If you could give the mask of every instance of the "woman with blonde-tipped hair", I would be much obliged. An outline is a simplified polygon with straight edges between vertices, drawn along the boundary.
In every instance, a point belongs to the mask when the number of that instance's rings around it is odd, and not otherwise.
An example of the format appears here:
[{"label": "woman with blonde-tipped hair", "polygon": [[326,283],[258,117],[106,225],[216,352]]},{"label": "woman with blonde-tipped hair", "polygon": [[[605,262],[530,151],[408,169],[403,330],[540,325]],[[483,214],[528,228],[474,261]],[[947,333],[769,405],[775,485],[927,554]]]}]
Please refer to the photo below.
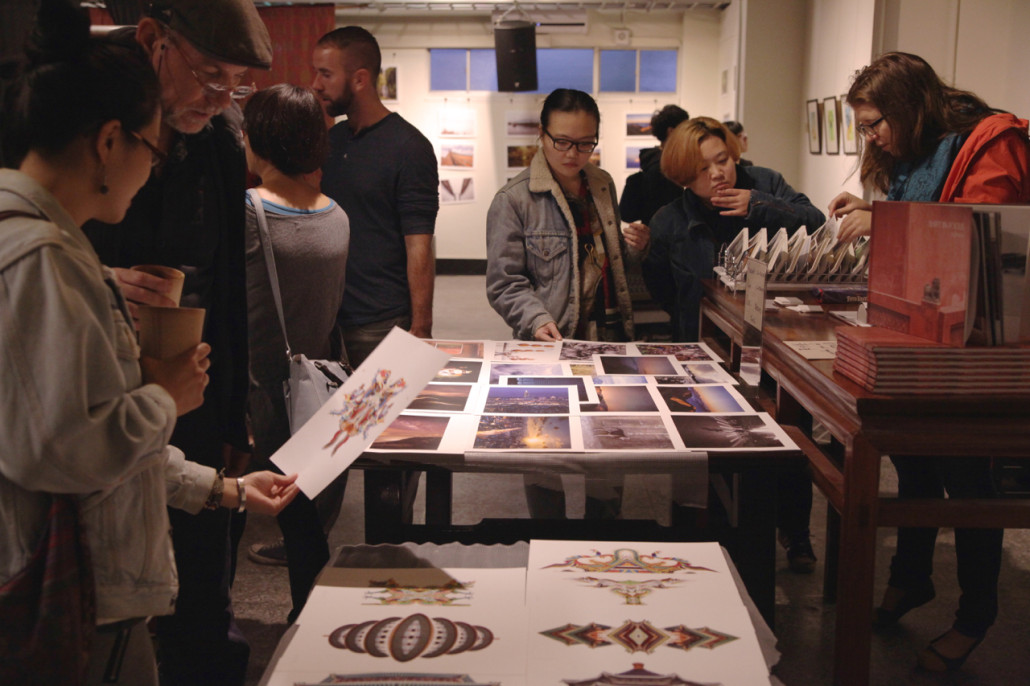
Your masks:
[{"label": "woman with blonde-tipped hair", "polygon": [[664,175],[686,189],[680,198],[659,210],[651,224],[651,250],[644,264],[645,281],[652,295],[672,317],[674,340],[693,341],[698,337],[698,321],[702,291],[701,279],[712,277],[719,245],[729,242],[746,226],[752,234],[764,226],[775,230],[785,226],[791,232],[804,224],[813,229],[823,224],[826,218],[804,195],[796,191],[774,170],[756,166],[742,167],[739,163],[740,153],[739,140],[722,123],[709,117],[696,117],[680,124],[669,136],[663,149],[661,168]]}]

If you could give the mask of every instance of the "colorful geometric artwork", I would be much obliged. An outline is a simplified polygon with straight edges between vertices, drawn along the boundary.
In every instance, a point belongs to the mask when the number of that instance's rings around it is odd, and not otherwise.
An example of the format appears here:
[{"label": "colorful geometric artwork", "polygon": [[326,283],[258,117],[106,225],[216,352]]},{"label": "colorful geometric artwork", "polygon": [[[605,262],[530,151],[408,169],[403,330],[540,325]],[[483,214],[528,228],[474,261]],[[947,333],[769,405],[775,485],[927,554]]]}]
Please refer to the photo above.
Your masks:
[{"label": "colorful geometric artwork", "polygon": [[336,674],[331,674],[321,681],[316,683],[295,683],[294,686],[322,686],[326,684],[342,684],[352,686],[412,686],[416,684],[420,686],[448,686],[456,684],[464,686],[501,686],[496,682],[482,683],[465,674],[436,674],[422,673],[412,674],[390,673],[367,673],[350,675]]},{"label": "colorful geometric artwork", "polygon": [[580,679],[562,679],[563,683],[569,686],[706,686],[721,686],[720,684],[710,682],[704,683],[685,680],[675,674],[660,674],[644,669],[643,663],[633,663],[633,668],[625,672],[615,674],[603,672],[597,676]]},{"label": "colorful geometric artwork", "polygon": [[366,439],[370,430],[382,423],[392,406],[392,398],[407,386],[403,378],[390,381],[391,372],[387,369],[378,369],[373,381],[367,389],[364,383],[352,392],[343,395],[341,409],[330,412],[340,417],[338,430],[322,449],[336,444],[332,451],[332,455],[351,438],[360,433]]},{"label": "colorful geometric artwork", "polygon": [[365,603],[372,605],[422,605],[445,606],[468,606],[468,603],[459,603],[458,600],[471,600],[473,595],[470,589],[474,582],[465,582],[451,581],[442,586],[428,587],[402,586],[392,578],[384,582],[370,581],[370,586],[381,587],[374,591],[366,592],[365,598],[371,600],[378,600],[378,603]]},{"label": "colorful geometric artwork", "polygon": [[593,648],[617,644],[625,648],[627,652],[642,652],[650,654],[662,645],[686,651],[696,647],[711,649],[724,645],[737,639],[737,637],[705,627],[694,629],[681,625],[662,629],[645,620],[640,622],[627,620],[621,626],[614,628],[596,623],[585,625],[570,624],[539,632],[545,636],[568,645],[586,645]]},{"label": "colorful geometric artwork", "polygon": [[368,620],[360,623],[344,625],[334,630],[329,636],[329,644],[340,649],[381,658],[389,657],[400,662],[406,662],[418,657],[432,658],[447,654],[453,655],[468,651],[477,651],[489,647],[494,641],[493,632],[484,627],[438,617],[430,619],[426,615],[419,613],[402,618],[392,617],[380,620]]},{"label": "colorful geometric artwork", "polygon": [[566,567],[571,569],[565,571],[583,571],[591,573],[640,573],[651,574],[655,573],[670,574],[679,571],[715,571],[708,568],[692,565],[686,560],[674,557],[660,557],[657,552],[642,555],[634,549],[623,548],[607,554],[593,549],[592,554],[572,555],[562,562],[549,565],[543,568]]},{"label": "colorful geometric artwork", "polygon": [[587,577],[582,577],[574,580],[586,583],[596,588],[607,588],[624,599],[626,605],[643,605],[643,598],[654,590],[671,588],[674,584],[679,584],[683,580],[673,578],[641,580],[629,580],[619,581],[605,578]]}]

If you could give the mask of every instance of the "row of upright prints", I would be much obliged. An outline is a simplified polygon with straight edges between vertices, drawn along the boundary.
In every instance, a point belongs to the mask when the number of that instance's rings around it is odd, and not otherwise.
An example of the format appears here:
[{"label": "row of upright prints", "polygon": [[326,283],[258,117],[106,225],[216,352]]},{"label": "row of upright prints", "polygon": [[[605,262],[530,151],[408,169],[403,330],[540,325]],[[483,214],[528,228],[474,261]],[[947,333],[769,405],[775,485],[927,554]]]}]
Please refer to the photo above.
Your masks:
[{"label": "row of upright prints", "polygon": [[628,451],[665,452],[729,450],[782,450],[794,444],[766,414],[755,412],[734,386],[734,380],[721,366],[715,353],[705,344],[602,343],[568,340],[558,343],[523,341],[429,341],[434,346],[454,356],[369,449],[373,452],[437,452],[462,455],[471,451]]},{"label": "row of upright prints", "polygon": [[667,543],[531,541],[527,568],[330,569],[322,576],[297,622],[297,629],[274,668],[269,686],[329,684],[375,685],[444,684],[525,686],[595,684],[746,686],[768,682],[769,674],[753,627],[721,548],[716,543]]},{"label": "row of upright prints", "polygon": [[825,146],[825,153],[829,155],[840,154],[842,145],[844,154],[853,155],[858,153],[858,135],[853,110],[846,100],[846,96],[842,95],[839,99],[835,96],[821,100],[808,100],[806,104],[807,128],[810,154],[821,154]]}]

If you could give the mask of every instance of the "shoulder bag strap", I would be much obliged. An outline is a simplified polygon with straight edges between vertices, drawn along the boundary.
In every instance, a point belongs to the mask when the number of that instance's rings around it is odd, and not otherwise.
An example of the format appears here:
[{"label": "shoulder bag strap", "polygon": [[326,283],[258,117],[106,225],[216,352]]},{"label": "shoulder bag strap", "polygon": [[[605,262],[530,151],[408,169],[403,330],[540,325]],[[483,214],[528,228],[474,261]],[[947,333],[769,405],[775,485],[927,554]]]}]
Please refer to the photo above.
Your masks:
[{"label": "shoulder bag strap", "polygon": [[275,303],[285,342],[287,358],[292,359],[291,349],[289,345],[274,256],[271,240],[267,224],[267,219],[263,207],[263,202],[256,189],[248,189],[248,194],[252,201],[256,216],[259,230],[259,241],[263,248],[273,299]]}]

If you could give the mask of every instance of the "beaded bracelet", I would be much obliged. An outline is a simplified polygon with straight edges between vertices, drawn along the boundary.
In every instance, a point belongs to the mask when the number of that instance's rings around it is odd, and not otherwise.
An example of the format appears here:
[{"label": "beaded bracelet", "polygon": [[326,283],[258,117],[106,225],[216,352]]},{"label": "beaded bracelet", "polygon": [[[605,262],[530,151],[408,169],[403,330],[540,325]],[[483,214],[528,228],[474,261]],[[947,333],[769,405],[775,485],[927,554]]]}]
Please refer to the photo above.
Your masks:
[{"label": "beaded bracelet", "polygon": [[218,472],[214,481],[210,492],[204,504],[204,509],[213,510],[217,509],[221,504],[224,493],[224,475],[225,469],[223,468]]}]

